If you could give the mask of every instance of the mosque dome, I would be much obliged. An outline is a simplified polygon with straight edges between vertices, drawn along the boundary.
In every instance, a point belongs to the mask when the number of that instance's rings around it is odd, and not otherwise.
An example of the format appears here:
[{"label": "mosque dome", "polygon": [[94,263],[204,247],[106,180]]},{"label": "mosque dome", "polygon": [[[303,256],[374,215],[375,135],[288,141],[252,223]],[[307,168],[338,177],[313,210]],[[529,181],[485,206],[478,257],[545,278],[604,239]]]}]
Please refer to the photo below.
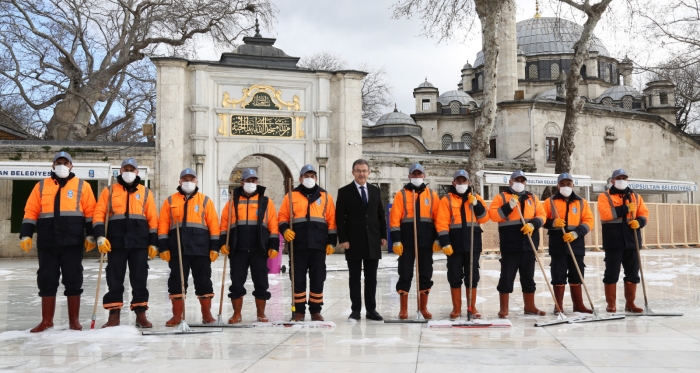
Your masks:
[{"label": "mosque dome", "polygon": [[556,89],[557,88],[551,88],[551,89],[544,91],[537,95],[535,99],[538,100],[550,100],[555,101],[557,96]]},{"label": "mosque dome", "polygon": [[[577,23],[560,18],[552,17],[537,17],[517,22],[516,27],[517,43],[518,47],[526,57],[542,55],[557,54],[573,54],[573,44],[579,40],[583,27]],[[610,54],[600,39],[594,35],[591,39],[589,50],[598,52],[599,56],[610,57]],[[479,66],[483,65],[484,61],[483,51],[479,51],[474,66]]]},{"label": "mosque dome", "polygon": [[463,91],[457,90],[451,90],[453,91],[448,91],[442,94],[438,97],[437,102],[444,106],[449,106],[451,102],[456,101],[460,102],[461,105],[468,105],[473,102],[476,102],[472,97]]},{"label": "mosque dome", "polygon": [[379,118],[375,124],[375,126],[389,124],[397,125],[395,124],[404,125],[417,125],[413,119],[410,115],[400,112],[396,107],[393,112],[385,114]]},{"label": "mosque dome", "polygon": [[419,85],[417,88],[436,88],[433,84],[427,81],[427,77],[424,82],[420,84]]},{"label": "mosque dome", "polygon": [[638,100],[642,99],[642,95],[638,90],[631,86],[621,85],[617,86],[614,86],[607,89],[594,101],[600,103],[604,98],[609,97],[614,101],[618,101],[626,96],[630,96],[634,98],[632,99]]}]

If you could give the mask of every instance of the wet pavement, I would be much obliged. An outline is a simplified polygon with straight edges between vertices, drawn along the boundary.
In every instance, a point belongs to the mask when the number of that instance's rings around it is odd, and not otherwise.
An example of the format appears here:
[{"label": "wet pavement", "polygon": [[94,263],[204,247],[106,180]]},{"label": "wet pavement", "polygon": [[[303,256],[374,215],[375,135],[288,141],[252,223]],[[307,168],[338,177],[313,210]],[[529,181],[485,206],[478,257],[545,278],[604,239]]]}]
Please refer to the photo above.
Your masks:
[{"label": "wet pavement", "polygon": [[[120,327],[80,332],[67,330],[66,297],[58,296],[54,328],[44,333],[31,334],[27,331],[40,321],[40,302],[36,286],[37,260],[0,260],[0,372],[189,372],[205,369],[215,372],[401,372],[472,371],[485,372],[697,372],[700,365],[700,249],[643,250],[643,259],[650,305],[654,311],[684,312],[684,317],[629,317],[625,320],[537,327],[532,324],[556,319],[549,314],[554,304],[537,267],[537,306],[549,312],[544,318],[522,315],[522,299],[517,279],[510,303],[511,328],[471,329],[430,329],[424,324],[386,324],[363,319],[358,322],[346,320],[351,310],[344,258],[341,254],[327,257],[328,274],[324,291],[324,317],[337,325],[331,329],[277,328],[226,329],[221,333],[166,336],[142,336],[134,326],[134,314],[123,308]],[[150,308],[148,315],[157,330],[168,330],[163,323],[172,316],[165,284],[169,271],[165,262],[156,259],[150,262],[149,284]],[[395,255],[384,255],[378,275],[377,308],[385,318],[396,318],[400,299],[393,288],[397,280]],[[482,281],[479,287],[477,307],[485,318],[495,318],[499,307],[496,287],[499,271],[498,256],[482,256]],[[452,309],[443,254],[434,254],[434,287],[430,294],[429,308],[435,320],[446,319]],[[290,314],[290,283],[287,275],[269,275],[272,300],[268,302],[267,315],[271,320],[288,319]],[[605,306],[602,278],[604,268],[603,253],[587,253],[586,276],[594,302],[603,317]],[[98,263],[96,259],[86,259],[81,314],[84,328],[89,328],[95,292]],[[212,305],[213,314],[217,315],[223,262],[220,258],[213,266],[213,280],[216,297]],[[250,279],[243,314],[245,323],[254,322],[255,311]],[[199,305],[194,296],[187,301],[188,323],[199,322]],[[618,285],[618,311],[625,306],[621,281]],[[230,302],[225,298],[223,317],[227,319],[232,314]],[[571,302],[567,289],[564,305],[567,315],[571,316]],[[99,308],[97,326],[106,322],[107,312]],[[643,293],[640,285],[637,292],[637,306],[644,306]],[[415,297],[411,293],[409,309],[415,310]],[[548,271],[548,257],[543,257]],[[100,293],[106,291],[104,281]]]}]

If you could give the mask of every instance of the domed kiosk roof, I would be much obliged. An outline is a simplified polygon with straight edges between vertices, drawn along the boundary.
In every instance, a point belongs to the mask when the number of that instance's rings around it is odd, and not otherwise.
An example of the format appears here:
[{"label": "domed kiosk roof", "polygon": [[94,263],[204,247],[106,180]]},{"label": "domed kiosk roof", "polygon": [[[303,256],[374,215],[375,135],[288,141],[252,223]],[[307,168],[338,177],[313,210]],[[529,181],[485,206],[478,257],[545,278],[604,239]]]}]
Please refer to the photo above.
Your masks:
[{"label": "domed kiosk roof", "polygon": [[614,86],[607,89],[596,99],[596,102],[601,102],[603,98],[609,97],[615,101],[621,100],[625,96],[630,96],[636,99],[641,99],[642,97],[641,93],[635,88],[631,86],[622,85],[618,86]]},{"label": "domed kiosk roof", "polygon": [[538,100],[550,100],[555,101],[557,96],[556,89],[557,88],[551,88],[551,89],[544,91],[537,95],[535,99]]},{"label": "domed kiosk roof", "polygon": [[456,101],[461,102],[459,103],[463,105],[467,105],[470,103],[476,101],[472,97],[463,91],[457,90],[452,90],[442,94],[438,97],[437,102],[444,106],[448,106],[451,102]]},{"label": "domed kiosk roof", "polygon": [[419,84],[417,88],[436,88],[433,84],[427,81],[427,77],[425,80],[425,81],[420,84]]},{"label": "domed kiosk roof", "polygon": [[[552,54],[573,54],[573,44],[579,40],[583,27],[575,22],[555,17],[538,17],[521,21],[516,24],[517,45],[525,56],[532,56]],[[600,39],[594,35],[591,39],[589,51],[597,51],[599,55],[609,57],[610,55],[608,51]],[[483,51],[479,51],[474,66],[479,66],[483,65],[484,61]]]},{"label": "domed kiosk roof", "polygon": [[389,124],[415,125],[417,125],[411,116],[407,114],[400,112],[396,107],[393,112],[385,114],[379,118],[375,124],[375,126]]}]

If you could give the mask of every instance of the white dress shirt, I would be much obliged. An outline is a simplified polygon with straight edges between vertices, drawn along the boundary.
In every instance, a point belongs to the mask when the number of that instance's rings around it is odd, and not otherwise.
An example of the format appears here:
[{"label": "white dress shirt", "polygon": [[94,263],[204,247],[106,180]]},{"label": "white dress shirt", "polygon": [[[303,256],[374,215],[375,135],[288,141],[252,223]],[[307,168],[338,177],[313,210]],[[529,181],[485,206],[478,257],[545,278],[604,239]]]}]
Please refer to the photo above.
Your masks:
[{"label": "white dress shirt", "polygon": [[366,183],[363,185],[358,184],[355,180],[354,182],[355,184],[359,195],[362,196],[362,190],[361,192],[360,186],[363,186],[364,188],[364,190],[368,200],[369,200],[369,198],[368,187]]}]

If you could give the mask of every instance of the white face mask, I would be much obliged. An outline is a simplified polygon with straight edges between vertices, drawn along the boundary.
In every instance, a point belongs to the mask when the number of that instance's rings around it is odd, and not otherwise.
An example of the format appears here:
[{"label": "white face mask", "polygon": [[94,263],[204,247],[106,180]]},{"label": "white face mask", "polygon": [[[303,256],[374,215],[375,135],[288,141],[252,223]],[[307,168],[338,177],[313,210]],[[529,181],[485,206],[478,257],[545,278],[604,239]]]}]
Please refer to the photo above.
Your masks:
[{"label": "white face mask", "polygon": [[619,190],[623,190],[627,188],[628,186],[628,180],[615,180],[614,182],[615,188]]},{"label": "white face mask", "polygon": [[424,179],[422,178],[410,178],[410,182],[416,187],[418,187],[422,185],[424,181]]},{"label": "white face mask", "polygon": [[312,178],[304,178],[302,183],[305,188],[310,189],[312,188],[316,185],[316,181]]},{"label": "white face mask", "polygon": [[256,191],[257,187],[257,184],[253,183],[244,183],[243,189],[246,193],[251,194]]},{"label": "white face mask", "polygon": [[514,192],[519,193],[523,192],[525,189],[525,185],[521,183],[517,182],[513,182],[513,184],[511,187],[511,188]]},{"label": "white face mask", "polygon": [[122,172],[121,176],[122,176],[123,181],[128,184],[130,184],[134,181],[136,177],[136,173],[132,172]]},{"label": "white face mask", "polygon": [[457,184],[459,185],[455,185],[455,188],[458,194],[464,194],[467,190],[469,186],[470,185],[461,185]]},{"label": "white face mask", "polygon": [[187,194],[193,193],[196,187],[196,183],[194,182],[182,182],[181,185],[182,190]]},{"label": "white face mask", "polygon": [[564,196],[565,197],[569,197],[572,193],[573,189],[570,187],[560,187],[559,190],[560,194]]},{"label": "white face mask", "polygon": [[58,165],[54,166],[54,173],[60,178],[64,178],[68,177],[70,173],[70,169],[68,166],[62,165]]}]

